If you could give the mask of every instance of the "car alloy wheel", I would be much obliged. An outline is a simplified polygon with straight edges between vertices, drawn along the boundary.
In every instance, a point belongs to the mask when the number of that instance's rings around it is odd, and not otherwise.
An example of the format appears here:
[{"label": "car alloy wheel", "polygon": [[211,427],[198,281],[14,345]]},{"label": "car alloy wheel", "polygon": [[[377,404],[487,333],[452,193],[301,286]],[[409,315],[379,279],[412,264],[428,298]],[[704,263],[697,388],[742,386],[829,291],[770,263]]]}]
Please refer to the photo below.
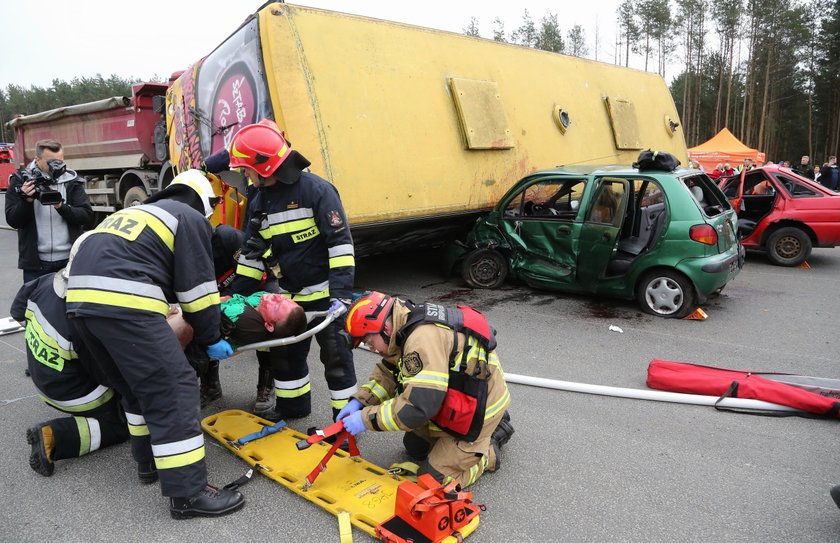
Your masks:
[{"label": "car alloy wheel", "polygon": [[675,271],[662,269],[647,274],[639,286],[637,293],[638,300],[643,310],[654,315],[671,318],[682,318],[692,310],[695,296],[693,286],[686,277]]}]

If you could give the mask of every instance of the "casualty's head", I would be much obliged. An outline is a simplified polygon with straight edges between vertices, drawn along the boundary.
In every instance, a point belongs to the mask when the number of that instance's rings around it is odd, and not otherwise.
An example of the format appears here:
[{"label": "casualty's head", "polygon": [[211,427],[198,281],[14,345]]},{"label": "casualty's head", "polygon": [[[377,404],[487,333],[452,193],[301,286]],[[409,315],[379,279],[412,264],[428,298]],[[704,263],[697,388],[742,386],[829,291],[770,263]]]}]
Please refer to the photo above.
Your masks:
[{"label": "casualty's head", "polygon": [[75,241],[71,247],[69,254],[68,261],[65,267],[54,274],[53,283],[55,294],[61,298],[66,298],[67,284],[74,259],[81,245],[94,231],[89,231],[81,234]]},{"label": "casualty's head", "polygon": [[275,293],[266,293],[261,296],[257,309],[264,322],[265,329],[277,337],[289,337],[296,336],[304,332],[307,326],[306,316],[302,307],[291,299]]},{"label": "casualty's head", "polygon": [[165,199],[175,200],[188,205],[209,219],[221,198],[215,194],[209,180],[200,170],[191,169],[178,174],[166,188],[154,194],[144,201],[150,203]]},{"label": "casualty's head", "polygon": [[373,291],[362,297],[351,306],[347,314],[344,335],[350,349],[357,347],[363,342],[373,350],[382,354],[387,352],[390,343],[393,325],[390,318],[392,312],[395,299],[380,292]]},{"label": "casualty's head", "polygon": [[302,170],[311,164],[299,153],[293,150],[278,126],[272,120],[264,119],[258,123],[244,127],[233,136],[229,151],[231,168],[242,168],[253,185],[268,187],[277,183],[292,184],[299,180]]},{"label": "casualty's head", "polygon": [[307,322],[304,310],[295,302],[278,294],[271,294],[265,293],[260,299],[259,305],[255,308],[246,303],[229,338],[241,345],[245,345],[282,338],[297,336],[305,331]]}]

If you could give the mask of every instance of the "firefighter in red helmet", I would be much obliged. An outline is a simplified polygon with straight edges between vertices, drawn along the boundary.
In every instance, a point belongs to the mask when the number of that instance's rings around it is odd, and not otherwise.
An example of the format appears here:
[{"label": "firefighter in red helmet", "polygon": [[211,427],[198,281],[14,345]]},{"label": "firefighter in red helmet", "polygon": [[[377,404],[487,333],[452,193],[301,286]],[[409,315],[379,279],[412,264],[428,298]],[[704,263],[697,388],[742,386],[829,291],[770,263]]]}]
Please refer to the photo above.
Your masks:
[{"label": "firefighter in red helmet", "polygon": [[[304,307],[305,311],[324,311],[336,300],[349,306],[355,271],[354,247],[346,216],[337,189],[326,180],[305,170],[311,164],[301,154],[292,149],[274,121],[264,120],[257,124],[244,127],[234,135],[230,147],[230,167],[243,169],[253,185],[260,188],[249,201],[246,233],[249,237],[239,257],[236,274],[258,281],[267,269],[272,269],[279,283],[279,291]],[[257,414],[271,420],[301,418],[311,413],[310,379],[307,358],[311,340],[304,341],[270,350],[271,371],[274,381],[275,402],[268,410]],[[316,335],[330,393],[334,417],[358,388],[351,352],[343,348],[339,335],[344,321],[339,318]]]},{"label": "firefighter in red helmet", "polygon": [[464,487],[473,484],[483,473],[497,471],[501,465],[500,448],[514,433],[508,413],[510,397],[495,347],[495,332],[481,313],[467,306],[449,307],[428,302],[417,305],[374,291],[360,299],[348,311],[344,337],[351,348],[363,343],[384,358],[375,366],[369,381],[363,385],[337,417],[353,435],[368,430],[405,432],[403,441],[409,455],[420,463],[418,474],[429,473],[444,483],[454,480]]}]

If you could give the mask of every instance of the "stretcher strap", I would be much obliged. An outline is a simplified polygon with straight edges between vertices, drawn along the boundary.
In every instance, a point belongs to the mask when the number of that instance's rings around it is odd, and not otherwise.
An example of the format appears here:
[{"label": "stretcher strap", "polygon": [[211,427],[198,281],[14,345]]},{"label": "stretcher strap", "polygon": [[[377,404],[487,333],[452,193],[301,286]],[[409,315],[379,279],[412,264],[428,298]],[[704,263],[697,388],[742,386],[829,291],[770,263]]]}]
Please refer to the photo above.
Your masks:
[{"label": "stretcher strap", "polygon": [[234,481],[224,486],[223,488],[229,490],[234,491],[248,483],[250,481],[253,474],[253,469],[248,469],[245,474]]},{"label": "stretcher strap", "polygon": [[352,531],[350,515],[347,511],[343,511],[338,514],[339,528],[340,543],[353,543]]},{"label": "stretcher strap", "polygon": [[235,442],[228,442],[233,446],[238,448],[249,442],[268,436],[281,430],[286,426],[286,422],[283,420],[282,420],[270,426],[264,426],[260,431],[248,434],[240,438]]},{"label": "stretcher strap", "polygon": [[[335,441],[322,459],[310,473],[306,478],[307,482],[304,486],[306,490],[314,483],[319,474],[325,470],[328,462],[333,456],[342,443],[347,440],[349,448],[349,453],[351,457],[359,457],[360,455],[355,438],[345,429],[342,421],[339,421],[317,432],[302,442],[308,445],[320,442],[329,437],[337,434]],[[298,449],[302,448],[299,442]]]},{"label": "stretcher strap", "polygon": [[[472,497],[472,492],[461,492],[457,483],[453,481],[446,485],[437,485],[429,488],[415,497],[409,505],[409,511],[428,511],[439,505],[459,501],[466,501],[468,504]],[[440,498],[438,501],[427,501],[431,498],[436,496]]]}]

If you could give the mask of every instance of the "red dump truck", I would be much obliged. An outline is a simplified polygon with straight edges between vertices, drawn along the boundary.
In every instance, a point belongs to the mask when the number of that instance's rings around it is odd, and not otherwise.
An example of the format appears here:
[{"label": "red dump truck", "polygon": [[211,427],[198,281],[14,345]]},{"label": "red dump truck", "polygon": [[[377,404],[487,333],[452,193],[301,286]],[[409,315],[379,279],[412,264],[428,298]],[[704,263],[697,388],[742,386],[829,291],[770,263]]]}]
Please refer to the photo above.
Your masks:
[{"label": "red dump truck", "polygon": [[0,143],[0,190],[5,191],[8,187],[9,177],[15,172],[16,168],[14,162],[14,154],[11,145],[6,143]]},{"label": "red dump truck", "polygon": [[114,97],[94,102],[65,107],[16,118],[7,124],[15,130],[17,161],[25,167],[35,158],[35,142],[42,139],[53,139],[62,143],[68,167],[88,179],[87,189],[94,211],[106,213],[141,202],[151,193],[167,185],[172,176],[171,169],[163,167],[166,160],[167,150],[165,145],[156,145],[155,130],[165,133],[166,125],[164,117],[165,97],[169,85],[156,83],[141,83],[133,86],[131,97]]}]

